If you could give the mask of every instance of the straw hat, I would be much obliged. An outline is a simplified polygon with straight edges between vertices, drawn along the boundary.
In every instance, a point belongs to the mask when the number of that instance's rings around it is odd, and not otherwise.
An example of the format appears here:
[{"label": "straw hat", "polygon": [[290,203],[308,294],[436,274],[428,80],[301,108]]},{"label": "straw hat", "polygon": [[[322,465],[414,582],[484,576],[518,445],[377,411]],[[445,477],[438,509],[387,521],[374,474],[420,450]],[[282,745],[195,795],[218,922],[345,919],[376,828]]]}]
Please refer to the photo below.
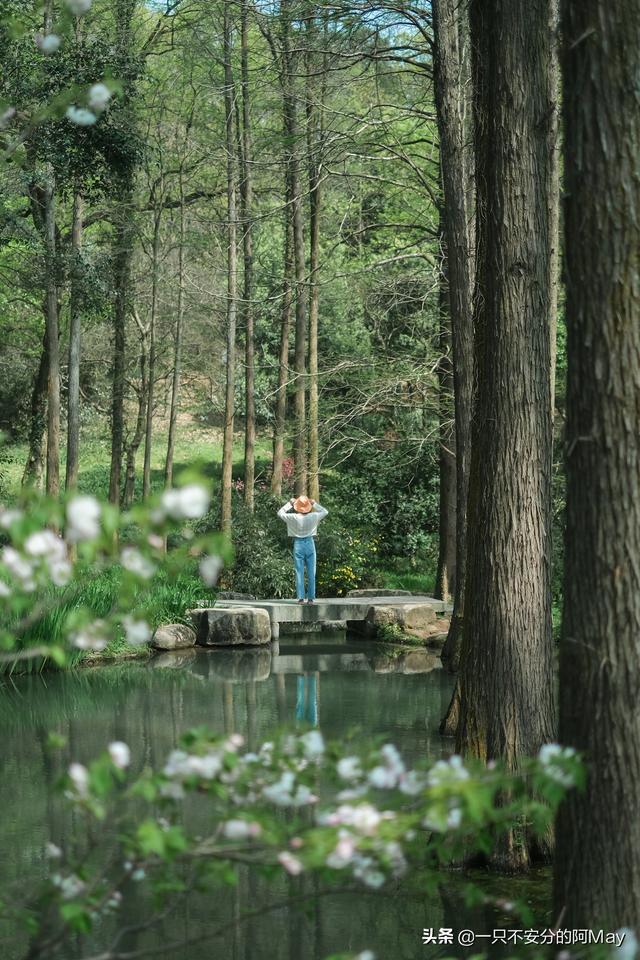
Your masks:
[{"label": "straw hat", "polygon": [[309,513],[312,509],[313,505],[311,500],[305,495],[300,496],[294,501],[293,506],[296,512],[304,514]]}]

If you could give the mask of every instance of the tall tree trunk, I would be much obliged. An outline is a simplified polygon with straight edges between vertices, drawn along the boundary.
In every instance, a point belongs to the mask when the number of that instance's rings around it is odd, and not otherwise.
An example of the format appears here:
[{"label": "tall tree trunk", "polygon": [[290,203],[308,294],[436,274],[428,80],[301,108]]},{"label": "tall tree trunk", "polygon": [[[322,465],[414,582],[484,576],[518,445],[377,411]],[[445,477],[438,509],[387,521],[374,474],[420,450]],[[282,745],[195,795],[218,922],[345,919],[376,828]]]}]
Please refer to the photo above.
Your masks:
[{"label": "tall tree trunk", "polygon": [[165,463],[164,482],[165,487],[170,487],[173,482],[173,473],[175,450],[175,441],[181,381],[182,345],[184,314],[185,273],[185,213],[183,172],[181,167],[179,177],[179,226],[178,249],[178,288],[176,325],[174,333],[174,352],[167,451]]},{"label": "tall tree trunk", "polygon": [[54,497],[58,496],[60,489],[60,383],[59,338],[57,284],[55,183],[53,169],[47,171],[47,181],[44,189],[46,254],[46,330],[48,362],[47,413],[46,488],[47,494]]},{"label": "tall tree trunk", "polygon": [[469,125],[468,114],[470,81],[469,29],[466,7],[457,0],[434,0],[432,9],[435,41],[435,88],[444,202],[442,211],[443,229],[447,252],[447,272],[453,365],[456,472],[456,577],[451,625],[442,656],[454,670],[458,667],[464,615],[467,525],[466,519],[471,438],[471,422],[473,383],[473,333],[472,294],[474,278],[473,177],[468,139]]},{"label": "tall tree trunk", "polygon": [[253,248],[251,126],[248,52],[249,54],[248,18],[249,0],[242,0],[241,13],[241,72],[242,106],[241,161],[242,167],[241,192],[241,215],[243,231],[243,254],[244,266],[243,289],[243,310],[245,334],[245,438],[244,461],[244,501],[249,510],[254,510],[255,457],[255,369],[253,293]]},{"label": "tall tree trunk", "polygon": [[138,397],[138,408],[135,429],[130,441],[125,445],[126,460],[124,490],[122,500],[123,507],[129,508],[133,502],[135,495],[136,458],[138,450],[145,434],[147,404],[148,400],[148,375],[149,339],[148,330],[140,327],[141,340],[140,357],[140,387]]},{"label": "tall tree trunk", "polygon": [[271,485],[271,493],[280,498],[282,490],[287,398],[287,385],[289,378],[289,342],[291,321],[293,266],[293,229],[291,213],[289,175],[287,171],[286,178],[286,201],[284,215],[283,283],[282,289],[279,362],[278,367],[278,386],[276,391],[273,442],[273,455]]},{"label": "tall tree trunk", "polygon": [[124,406],[126,359],[126,320],[129,307],[131,262],[133,237],[132,210],[132,192],[128,188],[118,209],[114,230],[113,250],[114,275],[113,330],[114,334],[113,347],[111,430],[111,458],[109,492],[109,502],[116,504],[120,501],[120,493],[124,431]]},{"label": "tall tree trunk", "polygon": [[552,102],[548,122],[548,146],[551,160],[549,200],[549,231],[551,248],[549,259],[549,312],[551,367],[551,398],[552,432],[555,419],[555,394],[557,343],[557,322],[559,291],[560,231],[560,139],[559,132],[560,98],[559,27],[559,0],[550,0],[550,20],[551,40],[550,63],[549,67]]},{"label": "tall tree trunk", "polygon": [[232,51],[232,26],[230,17],[229,0],[225,0],[224,11],[224,92],[227,163],[227,300],[226,309],[227,331],[225,411],[222,469],[221,527],[223,533],[230,535],[232,518],[232,482],[234,415],[236,317],[237,311],[237,225],[234,121],[234,89],[231,59]]},{"label": "tall tree trunk", "polygon": [[563,629],[560,653],[560,742],[582,751],[588,764],[587,789],[569,793],[558,814],[554,908],[564,927],[640,928],[640,825],[637,800],[640,777],[640,714],[638,710],[637,672],[640,655],[640,432],[640,179],[637,172],[640,147],[640,6],[628,0],[600,4],[594,0],[563,0],[565,235],[565,270],[567,281],[567,499]]},{"label": "tall tree trunk", "polygon": [[[48,349],[47,332],[45,328],[40,359],[32,391],[30,408],[29,451],[22,479],[22,486],[32,486],[38,489],[42,488],[44,476],[44,466],[46,431],[47,390],[48,380]],[[43,316],[46,316],[46,301],[43,305]]]},{"label": "tall tree trunk", "polygon": [[439,293],[439,349],[438,376],[440,429],[439,460],[439,550],[434,597],[448,601],[455,590],[456,578],[456,470],[453,395],[454,394],[450,314],[448,299],[448,261],[446,244],[441,225],[440,234],[442,252]]},{"label": "tall tree trunk", "polygon": [[[471,0],[471,26],[474,45],[478,182],[482,184],[478,226],[481,237],[475,307],[475,350],[478,379],[477,405],[474,412],[468,510],[467,617],[461,660],[458,750],[484,759],[501,758],[509,769],[517,769],[520,756],[535,754],[554,732],[550,579],[551,455],[549,293],[549,206],[550,164],[547,126],[552,98],[549,70],[551,39],[549,0]],[[523,831],[512,831],[504,840],[495,860],[509,869],[526,868],[533,852]]]},{"label": "tall tree trunk", "polygon": [[320,229],[322,170],[322,152],[324,141],[324,112],[327,78],[327,16],[324,20],[322,66],[320,83],[315,79],[316,67],[311,57],[315,31],[314,18],[307,19],[307,140],[308,148],[310,225],[309,312],[309,442],[308,446],[309,466],[309,496],[316,501],[320,498],[319,474],[318,397],[318,347],[319,301],[320,288],[319,281]]},{"label": "tall tree trunk", "polygon": [[80,366],[81,344],[82,286],[82,241],[84,204],[80,184],[76,183],[74,192],[72,230],[72,249],[68,366],[67,439],[66,472],[65,484],[67,491],[77,488],[79,461],[80,408]]},{"label": "tall tree trunk", "polygon": [[294,64],[290,47],[291,0],[283,0],[281,5],[284,113],[286,142],[288,147],[288,164],[290,172],[295,278],[295,347],[294,410],[295,416],[294,439],[294,491],[299,494],[306,493],[308,481],[306,406],[307,375],[306,370],[306,285],[305,280],[306,268],[302,200],[300,185],[297,109],[295,85],[296,81]]},{"label": "tall tree trunk", "polygon": [[149,329],[149,353],[146,416],[144,460],[143,467],[143,499],[147,499],[150,495],[151,483],[151,463],[154,397],[156,354],[156,325],[158,294],[160,243],[161,214],[162,207],[161,202],[154,211],[154,224],[152,246],[152,279],[151,302]]}]

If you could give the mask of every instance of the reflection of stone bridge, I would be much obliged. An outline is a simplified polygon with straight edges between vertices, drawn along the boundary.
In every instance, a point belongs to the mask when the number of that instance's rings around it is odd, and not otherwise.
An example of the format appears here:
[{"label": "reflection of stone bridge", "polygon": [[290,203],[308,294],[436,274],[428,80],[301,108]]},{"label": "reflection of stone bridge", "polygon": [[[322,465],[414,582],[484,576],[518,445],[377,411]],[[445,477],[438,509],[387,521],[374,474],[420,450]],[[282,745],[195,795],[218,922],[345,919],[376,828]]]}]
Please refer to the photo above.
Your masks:
[{"label": "reflection of stone bridge", "polygon": [[427,673],[442,666],[439,657],[432,652],[422,649],[412,649],[405,652],[386,652],[377,646],[355,649],[349,644],[324,644],[320,642],[309,645],[281,645],[278,654],[272,646],[250,648],[244,647],[233,650],[217,648],[202,649],[198,647],[158,654],[150,661],[153,667],[186,669],[205,680],[212,679],[238,683],[267,680],[271,676],[291,674],[363,672],[407,674]]}]

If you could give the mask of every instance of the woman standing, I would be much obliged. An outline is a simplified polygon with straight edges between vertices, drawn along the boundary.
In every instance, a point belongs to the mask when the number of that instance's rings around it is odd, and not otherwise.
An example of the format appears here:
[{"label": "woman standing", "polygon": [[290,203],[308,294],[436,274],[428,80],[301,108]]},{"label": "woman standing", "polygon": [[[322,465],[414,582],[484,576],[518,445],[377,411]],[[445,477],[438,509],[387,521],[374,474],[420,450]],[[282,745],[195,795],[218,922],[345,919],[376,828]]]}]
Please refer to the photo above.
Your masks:
[{"label": "woman standing", "polygon": [[296,590],[299,603],[305,603],[305,567],[307,575],[307,603],[313,603],[316,595],[316,558],[315,539],[319,523],[328,513],[327,509],[305,496],[300,496],[289,501],[278,511],[278,516],[286,523],[289,538],[293,538],[293,555],[296,577]]}]

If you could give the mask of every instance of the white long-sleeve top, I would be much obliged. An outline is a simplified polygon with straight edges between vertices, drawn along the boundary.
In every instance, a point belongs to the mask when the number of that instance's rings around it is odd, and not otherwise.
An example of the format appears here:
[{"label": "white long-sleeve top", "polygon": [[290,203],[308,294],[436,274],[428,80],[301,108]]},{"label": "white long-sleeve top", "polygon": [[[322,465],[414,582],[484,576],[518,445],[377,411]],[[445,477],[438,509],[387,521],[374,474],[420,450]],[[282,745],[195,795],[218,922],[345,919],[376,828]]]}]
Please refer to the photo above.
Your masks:
[{"label": "white long-sleeve top", "polygon": [[285,521],[289,538],[299,538],[317,535],[317,529],[320,522],[328,513],[327,509],[316,502],[310,512],[305,514],[294,512],[290,500],[282,506],[278,512],[278,517]]}]

